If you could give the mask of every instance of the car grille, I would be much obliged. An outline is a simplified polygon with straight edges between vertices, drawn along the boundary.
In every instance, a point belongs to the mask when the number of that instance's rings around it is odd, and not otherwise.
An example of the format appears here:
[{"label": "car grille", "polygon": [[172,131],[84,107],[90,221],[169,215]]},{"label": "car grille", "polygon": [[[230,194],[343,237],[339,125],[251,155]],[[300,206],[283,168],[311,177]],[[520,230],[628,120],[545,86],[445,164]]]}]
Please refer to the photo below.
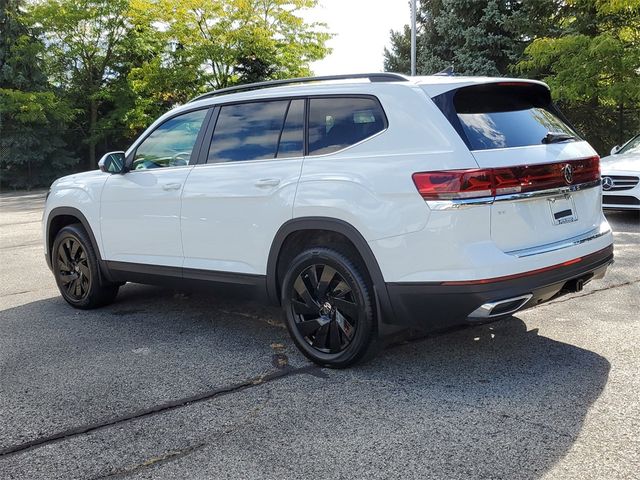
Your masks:
[{"label": "car grille", "polygon": [[630,196],[603,195],[603,204],[608,205],[640,205],[640,199]]},{"label": "car grille", "polygon": [[633,176],[609,175],[603,175],[602,178],[602,187],[605,192],[612,191],[619,191],[631,189],[635,187],[640,181],[639,177]]}]

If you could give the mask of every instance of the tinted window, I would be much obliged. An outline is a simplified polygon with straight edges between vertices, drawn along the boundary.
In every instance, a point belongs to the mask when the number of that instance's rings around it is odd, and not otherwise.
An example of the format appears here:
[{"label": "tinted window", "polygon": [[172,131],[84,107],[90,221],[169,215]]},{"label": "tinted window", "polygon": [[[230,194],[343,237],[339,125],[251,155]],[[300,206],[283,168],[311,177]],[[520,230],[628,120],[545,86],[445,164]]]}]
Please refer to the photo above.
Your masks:
[{"label": "tinted window", "polygon": [[618,153],[620,154],[629,153],[640,153],[640,134],[629,141],[619,151]]},{"label": "tinted window", "polygon": [[309,154],[322,154],[331,153],[359,142],[383,130],[386,126],[384,114],[380,105],[376,100],[369,98],[355,98],[341,97],[339,98],[314,98],[310,100],[309,125]]},{"label": "tinted window", "polygon": [[454,107],[471,149],[476,150],[525,146],[542,144],[548,133],[563,134],[577,138],[578,134],[561,120],[551,102],[547,88],[530,84],[526,86],[485,85],[477,87],[469,87],[460,89],[454,98]]},{"label": "tinted window", "polygon": [[223,106],[219,113],[208,155],[208,163],[240,161],[263,159],[272,159],[276,157],[279,137],[282,130],[289,101],[280,101],[260,102]]},{"label": "tinted window", "polygon": [[199,110],[171,118],[158,127],[137,147],[132,166],[135,170],[173,166],[183,166],[188,164],[199,132],[208,110]]},{"label": "tinted window", "polygon": [[304,141],[304,100],[292,100],[288,110],[286,119],[280,139],[277,155],[278,158],[283,158],[298,157],[303,155]]}]

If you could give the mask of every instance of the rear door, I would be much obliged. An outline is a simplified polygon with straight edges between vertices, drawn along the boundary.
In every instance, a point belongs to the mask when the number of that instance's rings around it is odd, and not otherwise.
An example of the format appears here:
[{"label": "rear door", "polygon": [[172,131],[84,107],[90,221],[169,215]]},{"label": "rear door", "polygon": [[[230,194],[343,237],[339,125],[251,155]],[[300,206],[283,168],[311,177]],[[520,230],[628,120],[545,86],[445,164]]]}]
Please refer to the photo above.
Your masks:
[{"label": "rear door", "polygon": [[303,162],[305,99],[284,99],[223,105],[219,108],[213,134],[207,133],[203,146],[204,156],[189,177],[183,193],[182,206],[182,239],[185,257],[184,263],[185,275],[192,269],[259,275],[264,275],[271,242],[280,226],[292,217],[293,202]]},{"label": "rear door", "polygon": [[595,151],[567,124],[552,103],[548,89],[540,84],[521,82],[502,82],[460,88],[434,99],[467,144],[481,169],[493,169],[496,186],[496,197],[491,208],[491,239],[504,251],[508,252],[552,243],[580,235],[599,227],[601,220],[601,208],[598,159]]}]

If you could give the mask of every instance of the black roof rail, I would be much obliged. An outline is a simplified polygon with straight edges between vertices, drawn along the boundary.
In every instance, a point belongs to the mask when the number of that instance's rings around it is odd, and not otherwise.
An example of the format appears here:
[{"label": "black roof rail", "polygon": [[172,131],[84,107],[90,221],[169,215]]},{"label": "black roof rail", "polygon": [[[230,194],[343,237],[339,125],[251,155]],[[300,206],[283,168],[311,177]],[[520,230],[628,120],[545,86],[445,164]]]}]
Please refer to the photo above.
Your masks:
[{"label": "black roof rail", "polygon": [[406,81],[410,80],[406,76],[395,73],[364,73],[362,74],[350,74],[312,77],[304,77],[288,79],[275,80],[239,85],[215,90],[198,96],[189,101],[188,103],[220,95],[240,92],[299,83],[307,83],[319,81],[341,80],[352,79],[367,79],[371,82],[391,82]]}]

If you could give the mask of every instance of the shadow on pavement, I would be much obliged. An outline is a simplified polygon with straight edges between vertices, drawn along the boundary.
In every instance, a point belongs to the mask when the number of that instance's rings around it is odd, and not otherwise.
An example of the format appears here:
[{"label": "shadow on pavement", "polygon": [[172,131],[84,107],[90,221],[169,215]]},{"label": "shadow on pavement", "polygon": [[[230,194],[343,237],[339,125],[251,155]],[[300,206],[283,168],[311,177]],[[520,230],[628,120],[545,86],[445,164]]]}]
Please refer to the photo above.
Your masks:
[{"label": "shadow on pavement", "polygon": [[[344,371],[325,371],[325,376],[287,376],[269,385],[272,408],[263,410],[246,436],[233,437],[241,452],[261,451],[276,468],[296,468],[291,459],[324,449],[335,449],[335,458],[325,473],[345,474],[358,459],[358,478],[392,465],[407,478],[425,478],[421,471],[440,478],[482,476],[494,478],[538,478],[565,455],[577,438],[590,407],[603,391],[610,369],[608,361],[595,353],[543,337],[515,317],[494,324],[463,329],[388,348],[368,364]],[[306,365],[279,322],[279,310],[197,294],[182,296],[154,287],[126,286],[115,305],[86,313],[71,309],[59,298],[47,299],[0,312],[0,364],[4,407],[0,411],[0,446],[5,447],[88,422],[99,421],[215,387],[233,384],[272,369],[273,342],[282,343],[293,368]],[[198,426],[178,425],[173,435],[198,438]],[[269,446],[259,442],[275,430],[285,437]]]}]

